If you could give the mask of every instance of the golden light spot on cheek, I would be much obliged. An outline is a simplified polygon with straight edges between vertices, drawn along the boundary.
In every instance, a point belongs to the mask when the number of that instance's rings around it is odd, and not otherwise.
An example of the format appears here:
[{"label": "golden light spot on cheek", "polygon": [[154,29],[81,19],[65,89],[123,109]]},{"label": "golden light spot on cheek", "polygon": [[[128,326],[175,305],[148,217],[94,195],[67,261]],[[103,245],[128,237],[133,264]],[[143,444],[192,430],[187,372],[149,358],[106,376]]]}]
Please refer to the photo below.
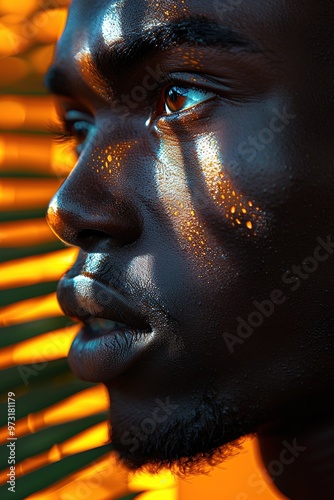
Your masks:
[{"label": "golden light spot on cheek", "polygon": [[250,234],[257,235],[260,230],[266,225],[265,212],[261,211],[260,207],[256,206],[255,202],[246,198],[242,193],[238,193],[224,173],[224,166],[220,158],[218,143],[213,133],[197,137],[197,154],[208,189],[216,205],[221,206],[225,213],[225,218],[231,223],[232,227],[238,227],[245,235],[250,236]]},{"label": "golden light spot on cheek", "polygon": [[[213,253],[208,246],[204,228],[196,215],[194,210],[191,209],[191,205],[187,203],[185,204],[180,201],[175,201],[178,208],[173,214],[177,219],[175,224],[183,242],[183,243],[187,242],[187,248],[192,250],[193,254],[198,257],[211,256],[213,259]],[[174,206],[171,205],[167,207],[170,214],[173,210]]]},{"label": "golden light spot on cheek", "polygon": [[181,247],[192,257],[199,258],[207,265],[211,265],[217,253],[208,243],[205,226],[200,221],[193,206],[192,195],[188,186],[182,152],[179,144],[177,140],[165,141],[161,144],[156,165],[155,178],[156,187],[159,199],[177,236]]},{"label": "golden light spot on cheek", "polygon": [[119,175],[126,160],[131,151],[132,147],[136,145],[139,141],[133,141],[131,142],[125,142],[117,144],[111,147],[111,145],[104,149],[96,148],[93,153],[89,162],[86,163],[97,173],[101,173],[105,174],[104,178],[107,179],[109,176],[109,174]]}]

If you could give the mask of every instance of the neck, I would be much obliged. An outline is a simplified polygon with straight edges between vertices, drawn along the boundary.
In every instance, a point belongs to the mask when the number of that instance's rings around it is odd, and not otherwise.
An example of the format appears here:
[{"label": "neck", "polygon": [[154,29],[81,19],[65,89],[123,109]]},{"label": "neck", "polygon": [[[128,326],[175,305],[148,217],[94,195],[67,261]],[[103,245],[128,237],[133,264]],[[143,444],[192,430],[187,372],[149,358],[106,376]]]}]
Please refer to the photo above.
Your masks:
[{"label": "neck", "polygon": [[288,498],[294,500],[332,500],[334,493],[334,425],[333,413],[306,422],[290,423],[268,433],[259,433],[258,437],[261,456],[263,463],[278,489]]}]

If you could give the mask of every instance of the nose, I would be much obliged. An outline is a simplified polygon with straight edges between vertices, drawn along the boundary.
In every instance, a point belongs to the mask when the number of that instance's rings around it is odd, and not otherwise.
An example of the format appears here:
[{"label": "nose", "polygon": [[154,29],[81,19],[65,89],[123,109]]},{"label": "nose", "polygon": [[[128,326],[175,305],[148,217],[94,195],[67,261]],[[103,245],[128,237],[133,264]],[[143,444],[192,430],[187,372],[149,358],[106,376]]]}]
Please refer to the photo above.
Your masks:
[{"label": "nose", "polygon": [[[129,176],[126,172],[128,160],[110,148],[102,149],[85,159],[80,160],[50,202],[47,214],[47,220],[51,228],[59,238],[67,244],[77,246],[86,251],[98,250],[101,245],[122,246],[135,242],[140,237],[142,230],[142,219],[136,204],[136,197],[129,181]],[[122,151],[132,147],[128,144],[122,146],[118,145],[117,151]]]}]

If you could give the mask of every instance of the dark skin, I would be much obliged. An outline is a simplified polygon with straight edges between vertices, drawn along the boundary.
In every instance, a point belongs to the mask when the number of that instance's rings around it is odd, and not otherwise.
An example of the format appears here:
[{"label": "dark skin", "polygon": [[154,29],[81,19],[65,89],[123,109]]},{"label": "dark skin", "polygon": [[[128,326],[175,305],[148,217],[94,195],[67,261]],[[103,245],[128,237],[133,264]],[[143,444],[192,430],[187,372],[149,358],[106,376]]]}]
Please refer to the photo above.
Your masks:
[{"label": "dark skin", "polygon": [[[332,347],[333,303],[333,143],[334,7],[330,1],[245,0],[241,2],[202,2],[195,0],[171,2],[75,0],[46,83],[57,96],[66,131],[76,140],[78,162],[50,204],[47,220],[62,241],[82,248],[77,262],[59,284],[59,299],[65,313],[82,321],[85,325],[70,349],[69,362],[76,375],[86,380],[105,383],[110,393],[113,447],[129,468],[176,466],[184,472],[199,471],[204,463],[220,463],[240,437],[254,432],[258,435],[263,461],[284,494],[293,499],[332,498],[334,470],[332,389],[334,384]],[[284,448],[283,441],[295,442],[299,449],[279,473],[272,465]],[[326,471],[316,465],[319,452],[326,454]]]}]

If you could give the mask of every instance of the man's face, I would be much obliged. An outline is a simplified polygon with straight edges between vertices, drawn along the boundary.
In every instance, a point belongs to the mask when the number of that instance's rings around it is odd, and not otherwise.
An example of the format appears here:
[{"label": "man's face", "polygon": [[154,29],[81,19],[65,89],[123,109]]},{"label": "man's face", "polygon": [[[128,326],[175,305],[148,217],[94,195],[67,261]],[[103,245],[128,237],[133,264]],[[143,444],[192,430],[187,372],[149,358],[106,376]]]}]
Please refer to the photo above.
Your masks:
[{"label": "man's face", "polygon": [[328,31],[334,12],[327,2],[271,0],[157,1],[144,0],[74,1],[48,77],[50,87],[57,94],[66,128],[77,139],[78,162],[50,204],[48,220],[62,240],[82,248],[78,261],[59,283],[59,299],[65,313],[86,323],[74,342],[68,359],[72,368],[83,379],[105,383],[110,393],[113,446],[130,468],[150,463],[170,465],[179,458],[186,467],[240,436],[284,419],[295,408],[308,407],[313,398],[332,383],[327,325],[333,297],[329,291],[333,246],[331,236],[334,142],[331,138],[333,127],[333,41]]}]

